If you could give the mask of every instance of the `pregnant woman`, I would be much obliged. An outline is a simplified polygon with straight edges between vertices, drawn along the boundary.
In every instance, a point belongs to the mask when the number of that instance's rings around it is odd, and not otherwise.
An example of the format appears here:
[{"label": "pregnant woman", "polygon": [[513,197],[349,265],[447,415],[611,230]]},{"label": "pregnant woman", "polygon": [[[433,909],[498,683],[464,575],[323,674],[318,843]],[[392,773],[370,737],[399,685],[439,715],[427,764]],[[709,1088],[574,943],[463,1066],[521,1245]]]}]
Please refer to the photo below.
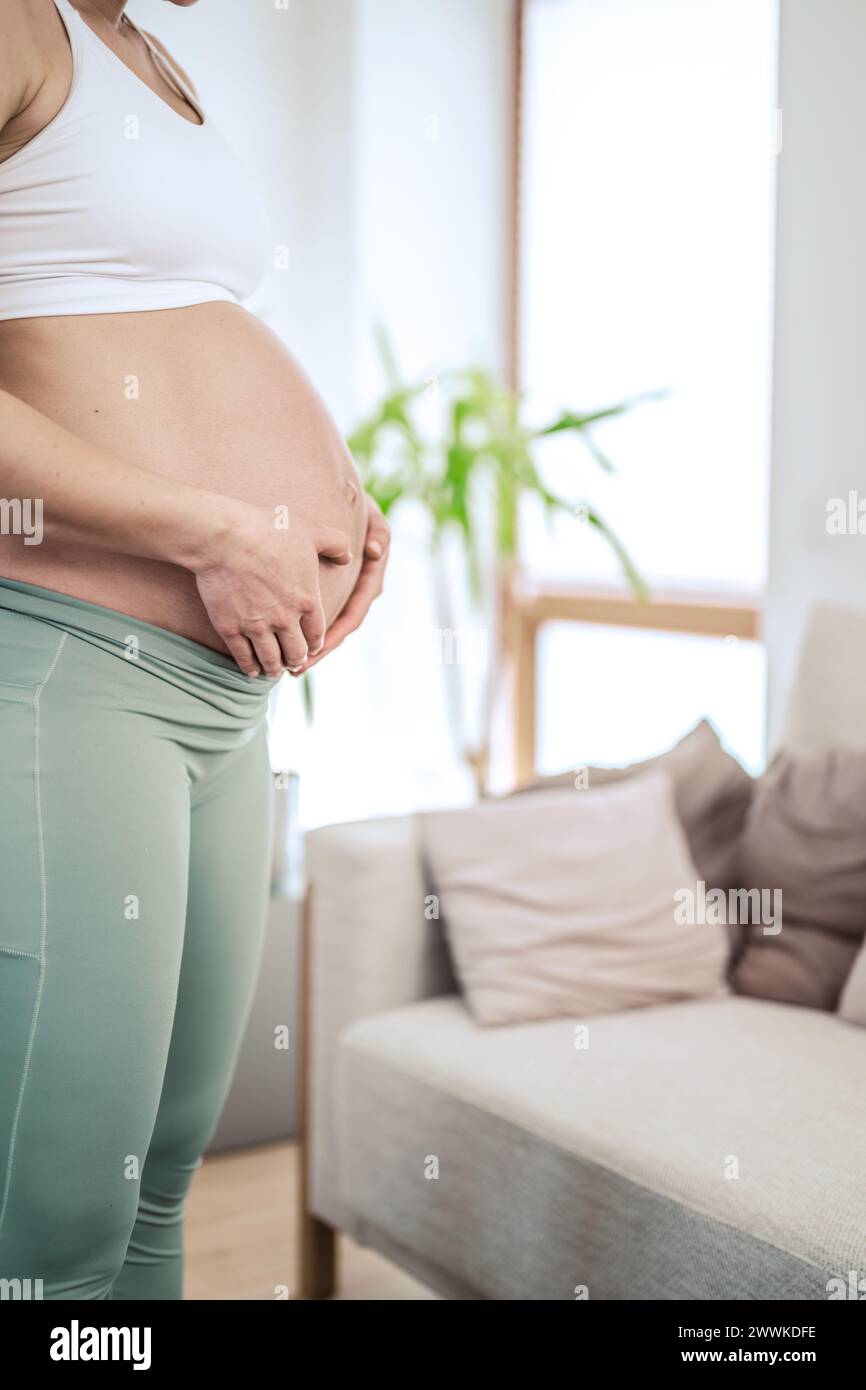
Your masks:
[{"label": "pregnant woman", "polygon": [[284,669],[305,670],[356,628],[381,587],[388,546],[388,526],[364,495],[352,461],[320,398],[291,355],[242,305],[261,279],[269,254],[267,222],[256,194],[187,79],[161,46],[126,19],[123,0],[2,0],[0,30],[0,1280],[40,1281],[44,1299],[181,1299],[182,1211],[190,1179],[219,1120],[261,959],[268,880],[271,794],[265,735],[266,698]]}]

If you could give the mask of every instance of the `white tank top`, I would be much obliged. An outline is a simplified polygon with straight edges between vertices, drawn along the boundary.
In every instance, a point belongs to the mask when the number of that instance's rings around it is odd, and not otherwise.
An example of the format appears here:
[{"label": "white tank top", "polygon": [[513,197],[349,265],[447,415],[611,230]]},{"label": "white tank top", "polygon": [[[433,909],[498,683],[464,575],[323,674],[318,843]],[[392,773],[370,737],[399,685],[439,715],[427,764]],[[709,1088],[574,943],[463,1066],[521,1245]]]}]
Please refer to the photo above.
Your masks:
[{"label": "white tank top", "polygon": [[53,119],[25,145],[0,164],[0,319],[157,310],[217,300],[240,302],[252,295],[264,276],[271,243],[267,215],[252,180],[181,79],[143,34],[158,67],[198,114],[203,124],[194,123],[174,110],[97,37],[68,0],[54,0],[71,41],[73,72],[68,98]]}]

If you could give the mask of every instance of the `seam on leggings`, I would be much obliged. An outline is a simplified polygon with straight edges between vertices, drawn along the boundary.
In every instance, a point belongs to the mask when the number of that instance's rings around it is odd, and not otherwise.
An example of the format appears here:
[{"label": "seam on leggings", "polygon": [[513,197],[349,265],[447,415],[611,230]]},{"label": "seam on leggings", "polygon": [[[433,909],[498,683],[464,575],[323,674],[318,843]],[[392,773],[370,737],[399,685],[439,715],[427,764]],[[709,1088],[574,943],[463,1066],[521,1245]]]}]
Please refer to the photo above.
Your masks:
[{"label": "seam on leggings", "polygon": [[10,1189],[19,1122],[39,1016],[45,977],[45,950],[47,931],[47,885],[46,878],[40,780],[40,695],[54,673],[69,633],[63,632],[47,672],[35,689],[32,705],[34,720],[34,798],[40,882],[40,945],[38,959],[40,963],[39,977],[18,1096],[13,1116],[2,1199],[0,1203],[0,1232],[3,1225]]}]

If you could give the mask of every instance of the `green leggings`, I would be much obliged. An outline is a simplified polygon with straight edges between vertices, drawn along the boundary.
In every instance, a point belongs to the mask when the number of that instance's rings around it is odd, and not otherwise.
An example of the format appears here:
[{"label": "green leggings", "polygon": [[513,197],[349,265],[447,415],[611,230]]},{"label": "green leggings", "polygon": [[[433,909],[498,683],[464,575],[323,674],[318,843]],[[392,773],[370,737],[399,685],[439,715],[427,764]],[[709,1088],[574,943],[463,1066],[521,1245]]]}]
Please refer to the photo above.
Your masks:
[{"label": "green leggings", "polygon": [[261,956],[268,896],[272,808],[266,736],[267,699],[275,679],[245,677],[230,658],[150,624],[43,588],[0,579],[0,1280],[41,1280],[44,1299],[168,1300],[182,1298],[182,1211],[190,1181],[220,1117],[244,1029]]}]

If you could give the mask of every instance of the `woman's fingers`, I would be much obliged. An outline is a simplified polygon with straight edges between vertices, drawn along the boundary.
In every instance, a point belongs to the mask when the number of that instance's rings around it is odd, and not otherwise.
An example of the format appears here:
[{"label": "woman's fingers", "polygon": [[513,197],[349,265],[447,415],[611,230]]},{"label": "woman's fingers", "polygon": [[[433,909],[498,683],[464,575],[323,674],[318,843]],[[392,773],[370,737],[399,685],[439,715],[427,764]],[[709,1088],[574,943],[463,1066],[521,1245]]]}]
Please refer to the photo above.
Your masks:
[{"label": "woman's fingers", "polygon": [[[281,646],[273,632],[264,630],[250,634],[250,639],[253,645],[256,657],[262,670],[268,677],[275,678],[282,675],[284,665]],[[303,650],[306,651],[306,643]]]},{"label": "woman's fingers", "polygon": [[314,536],[314,543],[318,555],[338,564],[348,564],[352,558],[348,533],[341,530],[320,524],[316,529]]},{"label": "woman's fingers", "polygon": [[[360,626],[375,599],[382,592],[387,551],[379,561],[365,560],[355,588],[339,616],[327,631],[322,649],[316,654],[310,651],[310,657],[304,665],[304,670],[308,669],[334,650],[354,631]],[[303,672],[292,672],[299,675]]]},{"label": "woman's fingers", "polygon": [[303,666],[309,651],[307,638],[302,630],[301,621],[297,619],[273,632],[263,629],[246,636],[223,638],[230,652],[242,672],[247,676],[256,677],[263,673],[270,678],[278,678],[286,667],[292,670]]},{"label": "woman's fingers", "polygon": [[310,609],[302,614],[300,623],[303,634],[306,640],[309,656],[314,656],[321,651],[324,643],[326,631],[326,622],[324,610],[318,591],[316,601]]},{"label": "woman's fingers", "polygon": [[[323,614],[321,628],[321,641],[317,643],[312,640],[306,619],[302,623],[309,642],[308,656],[302,667],[305,671],[339,646],[346,637],[360,626],[374,600],[382,591],[391,537],[391,527],[372,498],[367,497],[367,528],[364,545],[364,558],[355,588],[341,613],[329,629],[325,630]],[[317,540],[322,540],[329,528],[323,528]],[[293,670],[292,674],[302,674],[302,670]],[[319,554],[327,553],[320,548]],[[337,531],[334,536],[343,535]]]},{"label": "woman's fingers", "polygon": [[251,644],[247,638],[242,636],[231,636],[223,635],[223,640],[239,668],[247,676],[254,677],[261,674],[261,670]]},{"label": "woman's fingers", "polygon": [[[286,667],[297,674],[306,662],[325,650],[326,622],[320,594],[320,559],[343,566],[353,559],[348,532],[298,516],[285,535],[277,535],[268,512],[251,511],[234,550],[195,574],[198,590],[214,629],[221,636],[239,669],[250,678],[263,674],[277,679]],[[375,563],[368,556],[364,564]]]},{"label": "woman's fingers", "polygon": [[301,627],[301,622],[298,618],[277,629],[276,634],[283,657],[282,664],[292,671],[302,666],[307,658],[308,650],[307,640]]},{"label": "woman's fingers", "polygon": [[377,561],[366,560],[363,565],[355,588],[332,630],[337,629],[338,640],[341,641],[359,626],[365,617],[374,600],[382,592],[385,569],[385,557]]},{"label": "woman's fingers", "polygon": [[367,499],[368,509],[368,521],[365,542],[365,557],[374,560],[380,560],[385,556],[389,548],[391,539],[391,528],[377,504],[368,495]]}]

